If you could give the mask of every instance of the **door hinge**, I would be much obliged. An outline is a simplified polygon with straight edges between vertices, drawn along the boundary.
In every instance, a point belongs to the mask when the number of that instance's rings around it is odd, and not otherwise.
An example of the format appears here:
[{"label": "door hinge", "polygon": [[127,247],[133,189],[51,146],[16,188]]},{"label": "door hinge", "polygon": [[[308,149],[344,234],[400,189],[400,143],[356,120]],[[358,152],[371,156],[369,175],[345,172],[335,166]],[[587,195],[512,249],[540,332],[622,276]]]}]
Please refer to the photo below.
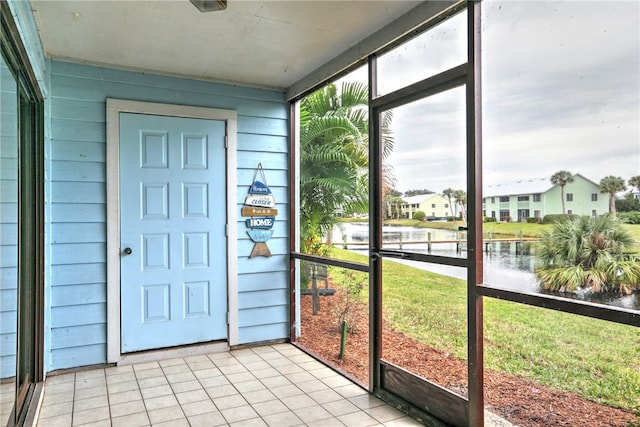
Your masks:
[{"label": "door hinge", "polygon": [[225,149],[229,148],[228,147],[228,137],[226,134],[224,138]]},{"label": "door hinge", "polygon": [[226,314],[226,320],[228,326],[230,323],[230,316],[228,311]]},{"label": "door hinge", "polygon": [[225,224],[225,236],[228,237],[229,235],[229,224],[227,224],[229,223]]}]

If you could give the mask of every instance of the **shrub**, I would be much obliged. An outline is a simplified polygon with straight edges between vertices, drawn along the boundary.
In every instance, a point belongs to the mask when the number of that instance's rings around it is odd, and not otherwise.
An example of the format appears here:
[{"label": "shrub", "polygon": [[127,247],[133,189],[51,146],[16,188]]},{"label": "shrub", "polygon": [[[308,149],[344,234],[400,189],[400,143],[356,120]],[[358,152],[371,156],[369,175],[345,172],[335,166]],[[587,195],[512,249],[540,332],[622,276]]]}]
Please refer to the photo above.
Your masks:
[{"label": "shrub", "polygon": [[574,219],[578,216],[574,214],[549,214],[544,216],[543,220],[543,224],[550,224],[565,220]]},{"label": "shrub", "polygon": [[493,222],[497,222],[497,219],[494,217],[484,217],[484,222],[487,223]]},{"label": "shrub", "polygon": [[413,218],[413,219],[421,221],[424,221],[426,218],[426,214],[422,211],[418,211],[414,213]]},{"label": "shrub", "polygon": [[541,222],[541,219],[536,217],[528,217],[526,221],[527,223],[538,224]]},{"label": "shrub", "polygon": [[630,224],[640,224],[640,212],[624,212],[619,214],[620,219],[623,223]]}]

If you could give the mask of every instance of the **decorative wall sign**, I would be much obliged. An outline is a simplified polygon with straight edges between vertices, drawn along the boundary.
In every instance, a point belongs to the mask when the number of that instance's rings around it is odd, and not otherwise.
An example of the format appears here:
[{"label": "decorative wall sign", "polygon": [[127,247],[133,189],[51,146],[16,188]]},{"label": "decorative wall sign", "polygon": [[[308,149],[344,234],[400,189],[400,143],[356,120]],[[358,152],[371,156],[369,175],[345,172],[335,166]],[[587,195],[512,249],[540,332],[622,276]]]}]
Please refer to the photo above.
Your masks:
[{"label": "decorative wall sign", "polygon": [[[259,256],[270,257],[271,253],[266,243],[273,235],[274,231],[271,229],[275,223],[275,215],[277,215],[277,209],[274,209],[275,205],[275,199],[266,182],[266,178],[261,163],[259,163],[254,175],[253,181],[246,196],[244,206],[241,211],[241,215],[251,217],[245,221],[248,228],[247,233],[255,244],[249,258]],[[258,173],[263,181],[258,181]]]}]

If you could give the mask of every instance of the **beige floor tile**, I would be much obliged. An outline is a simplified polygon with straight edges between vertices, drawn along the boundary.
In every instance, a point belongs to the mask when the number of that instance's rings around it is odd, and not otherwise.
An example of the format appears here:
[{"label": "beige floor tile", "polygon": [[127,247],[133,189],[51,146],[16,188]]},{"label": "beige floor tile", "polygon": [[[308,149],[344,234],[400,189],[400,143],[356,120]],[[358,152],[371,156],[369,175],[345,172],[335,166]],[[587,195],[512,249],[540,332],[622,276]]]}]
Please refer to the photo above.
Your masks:
[{"label": "beige floor tile", "polygon": [[260,418],[252,418],[254,419],[245,420],[237,422],[231,423],[230,422],[229,427],[268,427],[268,425]]},{"label": "beige floor tile", "polygon": [[279,372],[285,375],[287,375],[299,373],[304,373],[305,371],[297,365],[293,364],[287,359],[287,363],[280,366],[274,366]]},{"label": "beige floor tile", "polygon": [[110,418],[109,407],[102,407],[81,411],[74,411],[73,416],[73,426],[85,424],[103,420],[107,420]]},{"label": "beige floor tile", "polygon": [[52,417],[46,418],[39,418],[37,426],[40,427],[67,427],[71,426],[72,420],[72,413],[67,413],[69,414],[60,415]]},{"label": "beige floor tile", "polygon": [[185,415],[180,407],[176,405],[167,407],[151,410],[147,412],[152,425],[168,421],[182,419],[186,419]]},{"label": "beige floor tile", "polygon": [[292,382],[297,384],[298,383],[312,381],[317,381],[317,379],[309,373],[304,371],[299,371],[301,372],[289,373],[285,373],[283,372],[288,379]]},{"label": "beige floor tile", "polygon": [[141,370],[136,370],[135,373],[136,377],[139,381],[143,379],[151,378],[156,377],[160,377],[164,376],[164,374],[161,368],[157,367],[158,368],[152,368]]},{"label": "beige floor tile", "polygon": [[168,395],[166,396],[161,396],[148,399],[144,399],[144,403],[148,411],[152,411],[154,410],[166,408],[179,405],[174,395]]},{"label": "beige floor tile", "polygon": [[219,370],[225,375],[227,375],[239,373],[243,373],[247,372],[247,370],[244,365],[238,362],[237,361],[236,363],[219,366]]},{"label": "beige floor tile", "polygon": [[288,379],[283,376],[277,375],[279,376],[275,376],[266,378],[261,378],[260,380],[266,387],[270,389],[278,387],[287,386],[292,385],[292,384]]},{"label": "beige floor tile", "polygon": [[358,411],[337,417],[340,421],[348,427],[357,427],[370,426],[379,424],[379,422],[370,416],[366,413],[362,411]]},{"label": "beige floor tile", "polygon": [[188,420],[192,427],[215,427],[223,425],[227,425],[226,421],[220,412],[214,412],[212,413],[207,413],[188,417]]},{"label": "beige floor tile", "polygon": [[165,375],[184,373],[191,372],[191,370],[187,364],[183,362],[184,363],[174,365],[164,366],[163,365],[162,369]]},{"label": "beige floor tile", "polygon": [[214,401],[219,398],[236,394],[237,390],[231,385],[223,385],[221,386],[211,387],[205,389],[207,393]]},{"label": "beige floor tile", "polygon": [[189,417],[206,413],[218,412],[218,410],[212,401],[208,399],[204,401],[199,401],[190,403],[182,404],[182,409],[186,416]]},{"label": "beige floor tile", "polygon": [[209,360],[206,361],[190,362],[189,361],[188,365],[191,370],[195,373],[195,372],[200,371],[211,369],[217,369],[214,363]]},{"label": "beige floor tile", "polygon": [[107,385],[108,394],[110,395],[139,389],[138,381],[125,381],[123,382]]},{"label": "beige floor tile", "polygon": [[123,365],[119,366],[115,366],[106,368],[104,370],[107,377],[114,375],[118,375],[128,373],[132,373],[134,372],[133,367],[133,365]]},{"label": "beige floor tile", "polygon": [[243,406],[235,407],[227,409],[223,409],[220,411],[228,423],[235,423],[241,421],[247,420],[258,417],[258,415],[248,404]]},{"label": "beige floor tile", "polygon": [[66,393],[48,394],[45,387],[45,393],[42,406],[43,407],[49,406],[61,403],[73,401],[73,393]]},{"label": "beige floor tile", "polygon": [[251,369],[251,373],[257,378],[260,379],[264,379],[269,378],[278,377],[280,374],[277,370],[270,366],[268,367],[260,369],[252,370]]},{"label": "beige floor tile", "polygon": [[312,406],[306,407],[292,410],[305,424],[308,423],[329,418],[333,418],[331,414],[321,406]]},{"label": "beige floor tile", "polygon": [[167,374],[166,376],[167,382],[168,380],[171,385],[171,383],[175,383],[188,381],[192,381],[196,380],[196,378],[193,373],[189,371],[190,372],[184,372],[172,374]]},{"label": "beige floor tile", "polygon": [[104,373],[104,369],[96,368],[98,369],[93,369],[89,370],[76,372],[76,382],[83,380],[98,378],[104,378],[105,374]]},{"label": "beige floor tile", "polygon": [[106,385],[106,377],[103,375],[99,377],[91,377],[82,379],[76,378],[75,385],[76,392],[86,389],[104,386]]},{"label": "beige floor tile", "polygon": [[164,368],[172,366],[186,366],[186,361],[182,358],[172,358],[170,359],[162,360],[158,362],[161,367],[165,370]]},{"label": "beige floor tile", "polygon": [[293,410],[306,407],[319,405],[313,399],[308,396],[304,394],[299,395],[285,397],[281,398],[282,402],[290,409]]},{"label": "beige floor tile", "polygon": [[214,365],[210,368],[209,368],[201,370],[193,370],[195,375],[198,379],[202,379],[214,377],[221,376],[223,375],[221,371]]},{"label": "beige floor tile", "polygon": [[312,422],[306,424],[306,427],[344,427],[344,424],[340,422],[337,418],[327,418],[329,419],[324,419]]},{"label": "beige floor tile", "polygon": [[152,426],[155,427],[189,427],[189,423],[186,418],[182,418],[182,419],[173,420],[164,422],[157,423],[153,423]]},{"label": "beige floor tile", "polygon": [[137,373],[140,371],[151,369],[158,369],[160,366],[158,362],[154,361],[150,362],[140,363],[132,365],[135,372]]},{"label": "beige floor tile", "polygon": [[256,379],[251,373],[247,372],[239,372],[241,373],[226,374],[227,379],[233,384],[242,382],[251,381]]},{"label": "beige floor tile", "polygon": [[379,406],[384,405],[384,402],[374,396],[366,394],[347,399],[361,409],[366,409],[373,408]]},{"label": "beige floor tile", "polygon": [[242,395],[250,404],[254,404],[277,399],[268,389],[262,389],[264,390],[259,390],[247,392],[242,393]]},{"label": "beige floor tile", "polygon": [[144,405],[142,400],[137,400],[128,402],[110,405],[110,409],[111,417],[115,418],[142,412],[146,412],[146,409]]},{"label": "beige floor tile", "polygon": [[86,399],[76,399],[74,402],[74,412],[92,409],[109,406],[109,402],[106,394],[104,395]]},{"label": "beige floor tile", "polygon": [[42,419],[53,417],[57,417],[68,414],[72,414],[73,410],[73,401],[64,402],[41,407],[39,418]]},{"label": "beige floor tile", "polygon": [[156,387],[146,388],[142,388],[141,393],[144,400],[154,398],[161,396],[172,395],[174,390],[168,385],[161,385]]},{"label": "beige floor tile", "polygon": [[45,393],[51,395],[60,393],[73,394],[75,387],[75,382],[71,381],[71,382],[56,383],[47,385]]},{"label": "beige floor tile", "polygon": [[333,388],[334,391],[338,393],[342,396],[346,398],[351,398],[364,395],[370,395],[367,391],[357,385],[353,384],[349,384],[347,385]]},{"label": "beige floor tile", "polygon": [[[111,427],[111,422],[110,418],[105,420],[101,420],[84,424],[79,425],[79,426],[84,427]],[[76,425],[78,424],[73,424]]]},{"label": "beige floor tile", "polygon": [[68,374],[52,375],[47,375],[46,380],[47,388],[51,385],[71,382],[75,382],[75,373],[66,373]]},{"label": "beige floor tile", "polygon": [[298,388],[292,384],[291,385],[287,385],[279,387],[271,388],[270,390],[276,397],[281,398],[300,395],[304,393]]},{"label": "beige floor tile", "polygon": [[199,381],[186,381],[172,384],[171,387],[174,393],[176,394],[190,391],[199,390],[204,390],[203,386],[201,385]]},{"label": "beige floor tile", "polygon": [[291,411],[270,415],[263,417],[263,419],[269,426],[274,427],[287,427],[298,426],[303,424],[301,420]]},{"label": "beige floor tile", "polygon": [[279,400],[272,400],[254,404],[252,404],[253,409],[262,417],[278,413],[284,412],[288,412],[289,408]]},{"label": "beige floor tile", "polygon": [[175,395],[178,400],[178,402],[182,405],[189,403],[203,401],[209,401],[210,399],[204,389],[199,389],[201,390],[196,390],[188,391],[181,393],[176,393]]},{"label": "beige floor tile", "polygon": [[386,423],[395,419],[404,418],[405,414],[388,405],[382,405],[370,409],[366,409],[365,412],[366,412],[378,421],[382,423]]},{"label": "beige floor tile", "polygon": [[163,374],[162,376],[152,377],[150,378],[138,379],[138,384],[141,389],[155,387],[163,385],[167,385],[169,384],[166,378],[165,378]]},{"label": "beige floor tile", "polygon": [[125,392],[109,394],[109,401],[110,405],[126,403],[141,400],[143,399],[139,390],[130,390]]},{"label": "beige floor tile", "polygon": [[146,412],[138,413],[120,417],[112,418],[112,427],[140,427],[149,426],[150,422],[148,416]]},{"label": "beige floor tile", "polygon": [[233,384],[240,393],[244,393],[252,391],[265,390],[266,388],[262,383],[262,382],[254,378],[253,380],[241,382],[234,382]]},{"label": "beige floor tile", "polygon": [[105,384],[101,386],[93,387],[89,388],[81,389],[75,391],[74,398],[76,400],[84,399],[101,396],[107,396],[107,388]]},{"label": "beige floor tile", "polygon": [[328,411],[331,415],[336,416],[344,415],[350,413],[359,411],[360,409],[348,400],[341,399],[341,400],[334,401],[322,404],[322,407]]},{"label": "beige floor tile", "polygon": [[210,361],[206,354],[202,354],[200,355],[196,355],[188,356],[183,359],[187,364],[195,363],[205,361]]},{"label": "beige floor tile", "polygon": [[136,381],[136,377],[132,371],[130,372],[124,372],[117,374],[107,375],[106,380],[107,378],[107,385],[110,386],[114,384],[130,381]]},{"label": "beige floor tile", "polygon": [[218,376],[216,376],[205,378],[200,378],[199,381],[200,383],[204,388],[221,386],[228,385],[230,385],[230,383],[226,377],[222,375]]},{"label": "beige floor tile", "polygon": [[412,418],[405,416],[404,417],[390,421],[384,423],[385,427],[404,427],[421,426],[424,425],[420,423],[416,420]]},{"label": "beige floor tile", "polygon": [[320,381],[314,378],[313,380],[304,382],[296,382],[296,386],[306,393],[310,393],[318,391],[326,391],[331,389]]},{"label": "beige floor tile", "polygon": [[251,372],[262,369],[271,368],[271,364],[270,366],[266,361],[262,360],[259,356],[256,356],[257,360],[249,362],[244,362],[243,360],[243,364],[246,369]]},{"label": "beige floor tile", "polygon": [[333,374],[335,375],[325,377],[321,379],[323,383],[332,388],[343,387],[343,386],[354,385],[351,381],[344,377],[338,374]]},{"label": "beige floor tile", "polygon": [[240,394],[237,394],[218,398],[213,400],[217,408],[221,411],[225,409],[233,408],[237,407],[246,406],[247,402]]}]

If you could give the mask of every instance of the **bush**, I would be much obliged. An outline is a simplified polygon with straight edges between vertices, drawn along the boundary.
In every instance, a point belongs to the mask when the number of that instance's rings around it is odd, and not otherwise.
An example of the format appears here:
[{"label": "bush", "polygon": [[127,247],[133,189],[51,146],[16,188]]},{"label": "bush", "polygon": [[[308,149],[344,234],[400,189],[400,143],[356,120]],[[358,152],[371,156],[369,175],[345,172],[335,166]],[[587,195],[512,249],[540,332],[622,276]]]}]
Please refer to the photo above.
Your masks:
[{"label": "bush", "polygon": [[619,213],[619,217],[622,222],[628,224],[640,224],[640,212],[622,212],[624,213]]},{"label": "bush", "polygon": [[541,219],[536,217],[528,217],[526,221],[527,223],[538,224],[541,222]]},{"label": "bush", "polygon": [[542,223],[545,224],[550,224],[569,219],[574,219],[578,217],[577,215],[573,214],[549,214],[544,216]]},{"label": "bush", "polygon": [[421,221],[424,221],[426,218],[426,214],[422,211],[418,211],[414,213],[413,218],[413,219]]},{"label": "bush", "polygon": [[484,221],[482,222],[488,223],[493,222],[497,222],[497,219],[494,217],[484,217]]}]

